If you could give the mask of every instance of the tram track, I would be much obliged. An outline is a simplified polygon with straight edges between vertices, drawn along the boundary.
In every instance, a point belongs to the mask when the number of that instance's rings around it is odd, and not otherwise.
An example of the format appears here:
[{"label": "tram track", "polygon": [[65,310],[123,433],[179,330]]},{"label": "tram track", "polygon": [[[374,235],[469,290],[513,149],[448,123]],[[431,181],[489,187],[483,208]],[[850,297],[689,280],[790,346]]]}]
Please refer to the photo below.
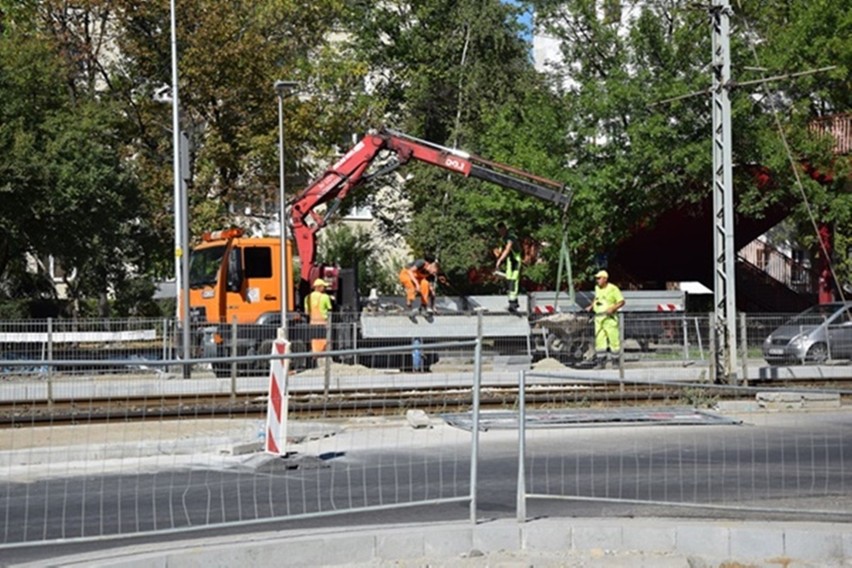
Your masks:
[{"label": "tram track", "polygon": [[[267,411],[267,396],[265,392],[251,391],[234,394],[192,394],[144,396],[117,398],[93,398],[46,401],[0,402],[0,428],[40,427],[58,425],[210,418],[263,418]],[[450,413],[467,411],[473,406],[471,390],[457,387],[406,388],[356,391],[309,391],[289,394],[288,412],[291,416],[305,419],[400,415],[413,408],[432,413]],[[574,407],[584,407],[673,405],[710,406],[714,401],[753,398],[753,393],[732,388],[707,390],[697,383],[694,388],[662,383],[658,385],[613,384],[603,385],[573,384],[553,385],[529,384],[525,393],[525,404],[538,409]],[[489,387],[481,389],[479,402],[483,410],[504,410],[518,408],[518,387]],[[790,383],[783,385],[788,388],[804,388],[805,384]],[[806,383],[808,389],[820,388],[812,380]],[[845,394],[844,399],[852,400],[852,396]],[[832,387],[837,388],[836,381],[831,381]]]}]

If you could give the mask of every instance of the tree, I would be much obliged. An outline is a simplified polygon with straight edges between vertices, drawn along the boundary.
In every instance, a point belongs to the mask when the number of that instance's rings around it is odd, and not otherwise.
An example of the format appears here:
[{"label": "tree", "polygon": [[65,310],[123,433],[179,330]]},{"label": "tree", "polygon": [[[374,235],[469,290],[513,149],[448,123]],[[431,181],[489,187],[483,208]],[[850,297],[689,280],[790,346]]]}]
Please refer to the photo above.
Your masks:
[{"label": "tree", "polygon": [[[533,1],[540,28],[561,39],[563,63],[556,71],[565,89],[566,106],[572,109],[565,131],[572,143],[570,151],[585,182],[573,209],[584,227],[585,240],[575,241],[583,264],[592,268],[594,252],[611,250],[639,222],[651,223],[658,214],[675,204],[695,203],[710,194],[711,138],[709,95],[677,98],[709,88],[710,31],[705,8],[686,2],[652,2],[623,5],[606,4],[608,11],[592,0],[552,1]],[[793,169],[803,160],[825,163],[831,155],[815,143],[806,126],[817,114],[816,109],[848,109],[849,46],[848,42],[849,14],[842,1],[811,2],[780,1],[736,6],[732,34],[732,69],[736,79],[750,79],[746,67],[765,67],[767,75],[815,68],[832,61],[841,65],[828,76],[775,84],[764,94],[759,90],[737,90],[732,94],[733,160],[738,166],[760,165],[771,171],[775,189],[767,192],[754,183],[748,168],[737,168],[735,184],[739,211],[758,216],[772,203],[792,201]],[[793,167],[783,147],[772,111],[776,111],[792,150]],[[805,192],[815,197],[826,189],[805,180]]]},{"label": "tree", "polygon": [[[564,139],[553,123],[559,119],[558,99],[547,89],[543,78],[534,71],[518,20],[519,8],[497,0],[450,2],[442,0],[421,0],[410,2],[357,3],[350,21],[358,23],[353,29],[354,48],[374,70],[372,88],[387,104],[387,121],[405,132],[439,144],[459,148],[546,176],[564,180],[568,175]],[[401,228],[414,254],[436,253],[451,280],[463,289],[470,289],[465,283],[468,268],[494,264],[489,251],[495,243],[494,226],[499,219],[511,220],[537,237],[559,233],[560,215],[551,206],[491,185],[449,174],[431,167],[407,165],[406,175],[414,176],[403,185],[404,195],[411,202],[412,220]]]},{"label": "tree", "polygon": [[354,268],[356,272],[359,294],[366,297],[373,287],[381,294],[391,294],[396,291],[397,283],[395,267],[391,266],[378,255],[373,244],[373,236],[366,230],[360,227],[352,228],[346,225],[338,225],[325,231],[319,247],[319,255],[325,263],[345,268]]},{"label": "tree", "polygon": [[[5,194],[2,221],[0,272],[6,278],[21,278],[21,273],[7,268],[19,266],[26,254],[38,259],[51,255],[65,267],[77,267],[80,278],[73,283],[74,295],[89,294],[105,296],[109,288],[125,277],[127,263],[145,269],[145,256],[137,245],[146,228],[145,218],[123,149],[119,116],[107,101],[90,100],[68,88],[67,69],[49,38],[9,27],[0,40],[2,60],[0,146],[3,150],[0,165],[0,184]],[[9,282],[7,291],[27,292]]]},{"label": "tree", "polygon": [[[11,57],[6,104],[6,145],[20,161],[9,168],[9,178],[27,199],[11,202],[3,245],[11,259],[32,248],[59,256],[85,271],[86,279],[102,281],[118,278],[119,272],[143,272],[153,278],[172,273],[172,140],[169,98],[171,46],[168,3],[92,0],[72,5],[58,0],[0,1],[0,7],[5,49],[20,52],[20,66]],[[278,168],[276,99],[272,86],[276,78],[300,79],[305,94],[322,93],[323,97],[288,99],[288,172],[298,172],[293,165],[307,144],[326,154],[350,131],[349,118],[362,114],[361,90],[355,88],[366,70],[327,45],[326,37],[334,28],[343,3],[333,0],[305,3],[282,0],[260,0],[232,3],[197,0],[177,3],[178,40],[182,128],[191,136],[194,182],[189,190],[191,234],[232,223],[233,212],[247,205],[262,213],[277,209]],[[96,208],[84,219],[76,215],[87,198],[94,205],[134,208],[134,218],[125,217],[122,209],[104,221]],[[63,239],[54,239],[50,228],[37,222],[26,226],[29,219],[42,220],[46,214],[66,222]],[[112,239],[88,235],[87,220],[103,221],[100,228],[112,230]],[[95,283],[80,279],[74,288],[81,295]],[[40,52],[28,55],[22,50],[37,41]],[[110,249],[121,239],[122,255]],[[16,214],[29,208],[35,209],[32,215]],[[48,211],[39,214],[38,205],[43,202]],[[50,206],[52,198],[66,210]],[[54,107],[66,115],[51,116]]]}]

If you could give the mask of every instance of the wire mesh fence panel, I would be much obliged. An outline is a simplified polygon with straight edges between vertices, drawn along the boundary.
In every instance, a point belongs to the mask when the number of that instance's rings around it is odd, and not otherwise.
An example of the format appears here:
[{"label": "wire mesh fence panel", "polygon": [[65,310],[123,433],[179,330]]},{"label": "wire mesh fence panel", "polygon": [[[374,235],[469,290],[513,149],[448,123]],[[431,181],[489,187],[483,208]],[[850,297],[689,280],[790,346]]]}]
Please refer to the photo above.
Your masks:
[{"label": "wire mesh fence panel", "polygon": [[[302,352],[291,360],[302,360],[288,378],[287,444],[282,455],[263,453],[269,377],[236,377],[233,381],[215,377],[205,360],[194,361],[197,368],[209,368],[189,380],[152,374],[146,378],[99,377],[96,381],[77,380],[75,392],[48,402],[40,383],[3,384],[3,420],[10,428],[0,429],[0,546],[59,539],[94,538],[154,531],[171,531],[229,523],[245,523],[444,502],[471,501],[471,432],[451,427],[427,412],[449,408],[471,410],[473,372],[449,379],[439,374],[419,385],[410,380],[418,374],[395,371],[366,373],[358,365],[321,359]],[[235,361],[243,364],[251,358],[243,355]],[[317,366],[311,369],[307,359],[316,359]],[[259,356],[268,367],[270,356]]]},{"label": "wire mesh fence panel", "polygon": [[[54,319],[0,321],[0,376],[9,379],[16,377],[45,376],[49,373],[56,376],[66,376],[100,374],[124,374],[144,369],[146,362],[157,361],[171,358],[173,345],[170,334],[171,321],[158,319],[80,319],[76,320]],[[116,365],[92,364],[86,362],[93,361],[117,360],[122,362]],[[50,361],[62,362],[62,364],[44,364]]]},{"label": "wire mesh fence panel", "polygon": [[[800,390],[732,387],[662,381],[621,381],[603,378],[583,379],[563,375],[562,382],[572,388],[538,393],[535,386],[526,385],[523,430],[523,494],[532,501],[558,499],[573,502],[605,503],[624,514],[668,514],[685,509],[713,510],[725,517],[745,510],[782,516],[809,515],[846,519],[852,516],[852,486],[849,482],[849,457],[852,453],[852,416],[840,401],[848,392],[812,388]],[[523,380],[534,385],[540,374],[529,373]]]}]

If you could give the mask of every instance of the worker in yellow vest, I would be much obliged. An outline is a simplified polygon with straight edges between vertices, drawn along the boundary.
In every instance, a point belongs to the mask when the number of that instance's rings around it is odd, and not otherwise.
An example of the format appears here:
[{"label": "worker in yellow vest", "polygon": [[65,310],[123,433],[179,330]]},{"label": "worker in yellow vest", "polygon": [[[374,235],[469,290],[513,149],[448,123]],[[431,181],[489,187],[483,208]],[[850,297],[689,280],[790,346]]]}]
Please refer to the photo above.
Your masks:
[{"label": "worker in yellow vest", "polygon": [[[305,311],[312,326],[327,326],[328,322],[328,315],[332,308],[332,304],[331,297],[325,291],[328,285],[323,279],[317,277],[312,286],[313,290],[305,299]],[[327,343],[325,331],[323,331],[320,338],[311,338],[311,349],[314,353],[326,351]],[[320,334],[312,333],[312,336]]]},{"label": "worker in yellow vest", "polygon": [[621,351],[619,323],[617,312],[626,304],[622,292],[616,285],[609,282],[607,271],[601,270],[595,274],[596,283],[593,302],[585,309],[594,313],[596,366],[602,369],[606,366],[608,351],[615,365]]}]

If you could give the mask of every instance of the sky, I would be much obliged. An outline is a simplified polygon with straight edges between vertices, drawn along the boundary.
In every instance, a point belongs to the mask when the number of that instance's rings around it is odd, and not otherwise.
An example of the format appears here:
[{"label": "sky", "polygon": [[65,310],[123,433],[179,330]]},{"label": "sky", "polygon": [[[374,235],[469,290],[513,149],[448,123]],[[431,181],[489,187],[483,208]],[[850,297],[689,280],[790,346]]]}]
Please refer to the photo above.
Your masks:
[{"label": "sky", "polygon": [[[528,8],[519,18],[519,22],[524,26],[525,30],[520,36],[527,42],[532,42],[532,9]],[[505,3],[515,6],[521,6],[520,2],[516,0],[504,0]]]}]

